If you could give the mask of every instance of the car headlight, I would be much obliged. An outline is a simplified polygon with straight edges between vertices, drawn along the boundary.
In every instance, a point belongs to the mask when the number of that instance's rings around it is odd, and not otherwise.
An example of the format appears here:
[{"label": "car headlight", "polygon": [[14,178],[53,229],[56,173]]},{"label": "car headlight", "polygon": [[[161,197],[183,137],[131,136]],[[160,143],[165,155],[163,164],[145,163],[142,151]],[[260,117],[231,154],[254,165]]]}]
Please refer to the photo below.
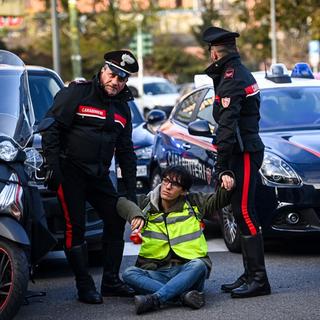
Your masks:
[{"label": "car headlight", "polygon": [[23,210],[22,201],[23,190],[20,185],[19,182],[18,176],[14,173],[13,172],[8,180],[13,182],[14,183],[9,183],[4,186],[0,193],[0,212],[7,213],[5,214],[10,214],[16,218],[17,220],[21,220],[23,214]]},{"label": "car headlight", "polygon": [[18,152],[18,148],[13,145],[9,140],[5,140],[0,143],[0,159],[4,160],[5,161],[13,161],[16,157]]},{"label": "car headlight", "polygon": [[265,152],[264,157],[263,163],[260,169],[260,171],[262,178],[262,182],[266,185],[270,186],[285,187],[291,186],[292,187],[297,186],[295,187],[301,186],[302,182],[300,177],[289,164],[278,156],[274,154],[269,152]]},{"label": "car headlight", "polygon": [[152,154],[152,146],[147,146],[149,147],[140,148],[135,150],[136,155],[138,159],[150,159]]}]

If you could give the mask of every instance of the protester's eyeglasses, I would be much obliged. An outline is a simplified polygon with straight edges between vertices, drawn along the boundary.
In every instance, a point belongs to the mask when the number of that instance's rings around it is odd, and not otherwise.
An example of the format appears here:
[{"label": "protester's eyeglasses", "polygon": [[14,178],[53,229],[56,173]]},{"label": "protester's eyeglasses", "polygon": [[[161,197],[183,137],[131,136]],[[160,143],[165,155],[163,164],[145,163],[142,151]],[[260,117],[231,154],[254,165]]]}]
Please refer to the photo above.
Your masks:
[{"label": "protester's eyeglasses", "polygon": [[211,52],[212,46],[210,43],[208,46],[208,51]]},{"label": "protester's eyeglasses", "polygon": [[162,182],[165,186],[169,185],[170,182],[172,188],[178,188],[183,186],[178,182],[176,181],[173,181],[170,179],[166,177],[165,176],[162,180]]}]

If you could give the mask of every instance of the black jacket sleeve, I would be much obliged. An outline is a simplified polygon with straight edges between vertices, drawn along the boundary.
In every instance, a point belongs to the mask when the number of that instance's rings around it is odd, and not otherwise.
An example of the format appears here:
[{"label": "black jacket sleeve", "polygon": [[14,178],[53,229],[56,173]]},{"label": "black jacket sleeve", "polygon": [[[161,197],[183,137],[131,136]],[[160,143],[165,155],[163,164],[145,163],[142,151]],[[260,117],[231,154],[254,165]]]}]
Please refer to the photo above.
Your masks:
[{"label": "black jacket sleeve", "polygon": [[221,106],[219,109],[219,126],[217,132],[217,149],[218,149],[216,166],[215,164],[216,173],[219,174],[223,171],[228,170],[228,163],[234,147],[237,142],[237,138],[238,122],[240,117],[241,105],[244,98],[243,89],[242,91],[243,85],[241,82],[234,79],[228,79],[221,84],[221,88],[219,92],[220,97],[221,101],[220,102]]},{"label": "black jacket sleeve", "polygon": [[128,121],[125,127],[123,132],[117,140],[116,146],[115,155],[118,161],[121,171],[123,180],[126,188],[127,194],[128,199],[137,202],[136,195],[136,156],[133,148],[132,135],[132,128],[131,115],[129,110],[129,116]]}]

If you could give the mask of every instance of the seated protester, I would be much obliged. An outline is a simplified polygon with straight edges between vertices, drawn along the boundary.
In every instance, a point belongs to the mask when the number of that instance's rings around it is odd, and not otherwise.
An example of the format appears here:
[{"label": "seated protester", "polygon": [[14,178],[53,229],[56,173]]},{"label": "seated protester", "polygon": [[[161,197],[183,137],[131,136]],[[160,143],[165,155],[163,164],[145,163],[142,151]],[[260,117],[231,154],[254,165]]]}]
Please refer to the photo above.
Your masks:
[{"label": "seated protester", "polygon": [[224,185],[218,188],[217,193],[187,193],[192,184],[192,176],[181,166],[174,166],[166,169],[163,173],[162,183],[147,195],[142,201],[142,206],[145,219],[145,225],[137,207],[137,214],[133,213],[135,204],[123,198],[123,201],[119,201],[117,208],[120,215],[127,220],[130,210],[132,219],[131,226],[139,231],[143,225],[142,233],[142,243],[138,258],[135,266],[127,268],[123,274],[123,280],[142,295],[135,295],[136,314],[141,314],[145,312],[158,309],[168,302],[179,301],[184,305],[196,309],[201,308],[205,303],[203,290],[205,278],[209,276],[211,268],[211,261],[207,253],[207,244],[200,223],[202,218],[209,217],[215,210],[220,209],[229,204],[231,194],[230,190],[233,188],[234,182],[231,172],[224,172]]}]

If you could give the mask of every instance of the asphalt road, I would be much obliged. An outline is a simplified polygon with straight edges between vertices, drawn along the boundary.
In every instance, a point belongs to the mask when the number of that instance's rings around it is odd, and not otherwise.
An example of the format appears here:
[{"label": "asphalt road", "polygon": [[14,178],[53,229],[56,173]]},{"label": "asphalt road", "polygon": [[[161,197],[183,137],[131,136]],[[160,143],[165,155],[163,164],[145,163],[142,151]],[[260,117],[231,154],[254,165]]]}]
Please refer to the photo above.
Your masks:
[{"label": "asphalt road", "polygon": [[[222,239],[211,239],[210,244],[211,249],[210,256],[214,265],[213,271],[205,286],[206,304],[201,310],[192,310],[185,307],[168,307],[155,312],[139,316],[135,315],[133,298],[104,298],[104,305],[88,305],[77,302],[72,274],[63,255],[51,256],[44,261],[38,270],[35,284],[30,284],[29,289],[37,291],[45,291],[47,296],[40,298],[31,298],[29,305],[22,306],[16,318],[18,320],[29,320],[33,319],[42,320],[74,320],[139,319],[182,319],[186,317],[190,319],[235,319],[239,320],[264,319],[276,320],[285,319],[306,319],[311,320],[320,318],[320,306],[319,302],[320,294],[320,249],[317,242],[292,243],[287,246],[285,242],[267,243],[266,250],[266,262],[269,278],[273,293],[269,296],[244,299],[232,299],[229,294],[220,292],[220,285],[227,281],[233,281],[242,271],[241,255],[228,252],[221,249]],[[101,267],[93,267],[91,270],[98,287],[100,283]],[[133,264],[136,256],[125,256],[122,265],[122,269]]]}]

